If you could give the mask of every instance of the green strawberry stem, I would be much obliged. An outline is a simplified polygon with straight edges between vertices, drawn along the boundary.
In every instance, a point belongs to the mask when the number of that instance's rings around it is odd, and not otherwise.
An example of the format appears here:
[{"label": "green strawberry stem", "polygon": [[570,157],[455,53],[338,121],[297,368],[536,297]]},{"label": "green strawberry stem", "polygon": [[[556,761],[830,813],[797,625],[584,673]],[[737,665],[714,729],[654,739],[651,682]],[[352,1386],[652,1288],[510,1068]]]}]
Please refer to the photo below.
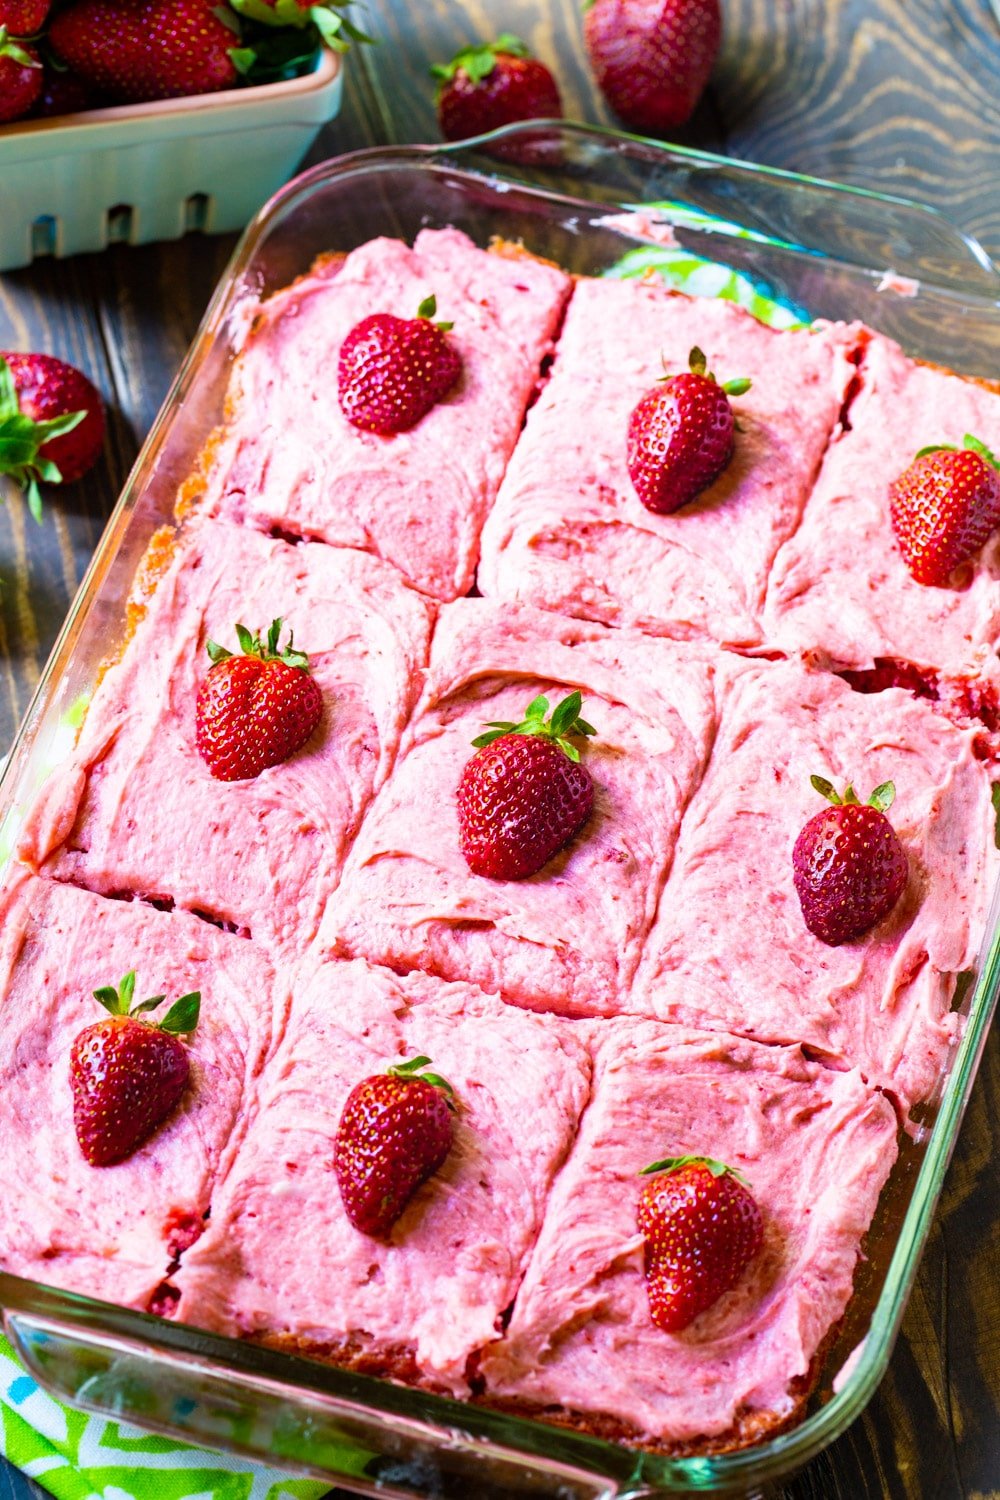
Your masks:
[{"label": "green strawberry stem", "polygon": [[[848,805],[861,805],[852,785],[848,784],[842,796],[838,794],[831,782],[826,778],[813,774],[809,779],[813,788],[835,806]],[[895,786],[891,780],[881,784],[873,790],[866,805],[873,807],[883,813],[887,812],[895,798]]]},{"label": "green strawberry stem", "polygon": [[568,735],[594,736],[598,732],[580,716],[583,696],[576,689],[559,704],[548,720],[549,699],[540,694],[527,705],[524,719],[519,723],[491,720],[486,731],[471,742],[475,748],[481,748],[506,734],[525,735],[552,739],[572,762],[580,762],[579,749],[569,740]]},{"label": "green strawberry stem", "polygon": [[[262,661],[279,660],[286,665],[309,672],[308,654],[294,649],[294,634],[290,629],[287,645],[279,651],[279,639],[284,622],[281,616],[272,621],[264,643],[258,633],[251,633],[244,625],[237,623],[234,628],[241,651],[245,655],[255,657]],[[209,638],[206,642],[206,650],[213,664],[226,660],[235,654]]]},{"label": "green strawberry stem", "polygon": [[[37,523],[42,520],[42,506],[38,482],[61,483],[62,475],[56,463],[41,456],[40,450],[49,441],[71,432],[86,418],[87,412],[83,410],[42,421],[36,421],[21,411],[15,382],[7,362],[0,356],[0,475],[7,475],[25,492],[30,512]],[[0,46],[5,28],[0,27]]]},{"label": "green strawberry stem", "polygon": [[[419,304],[416,317],[430,321],[434,321],[435,314],[437,310],[436,296],[432,293]],[[436,321],[435,326],[442,332],[449,332],[454,326],[454,322]]]},{"label": "green strawberry stem", "polygon": [[[714,383],[718,383],[715,374],[707,368],[707,357],[697,345],[690,349],[688,362],[690,372]],[[727,396],[738,396],[746,393],[751,387],[751,379],[744,377],[736,377],[725,382],[720,386]],[[664,372],[660,379],[665,380],[672,378],[672,373],[661,356]]]},{"label": "green strawberry stem", "polygon": [[987,445],[980,438],[966,432],[960,450],[953,444],[936,444],[923,447],[914,456],[918,459],[931,453],[947,451],[952,452],[966,450],[975,452],[988,464],[996,470],[1000,472],[1000,462]]},{"label": "green strawberry stem", "polygon": [[706,1167],[714,1178],[731,1175],[745,1186],[750,1186],[741,1172],[717,1160],[696,1155],[688,1156],[665,1158],[655,1162],[642,1169],[639,1175],[674,1172],[688,1166],[700,1165]]},{"label": "green strawberry stem", "polygon": [[[136,970],[131,970],[121,980],[118,987],[105,986],[93,991],[94,997],[114,1016],[137,1018],[156,1009],[167,997],[163,994],[156,995],[137,1004],[133,1004],[136,981]],[[183,996],[173,1004],[163,1019],[152,1024],[154,1028],[175,1035],[187,1035],[194,1031],[199,1021],[201,993],[197,991]]]},{"label": "green strawberry stem", "polygon": [[431,1063],[430,1056],[420,1055],[405,1063],[390,1066],[387,1070],[388,1075],[408,1079],[419,1077],[424,1081],[441,1090],[446,1094],[449,1108],[456,1108],[453,1102],[455,1093],[451,1084],[439,1074],[421,1071]]},{"label": "green strawberry stem", "polygon": [[459,51],[448,64],[433,64],[430,70],[431,76],[439,80],[442,86],[453,79],[461,69],[473,84],[480,82],[494,72],[498,53],[523,58],[530,57],[529,49],[519,37],[510,33],[502,33],[494,42],[471,45]]}]

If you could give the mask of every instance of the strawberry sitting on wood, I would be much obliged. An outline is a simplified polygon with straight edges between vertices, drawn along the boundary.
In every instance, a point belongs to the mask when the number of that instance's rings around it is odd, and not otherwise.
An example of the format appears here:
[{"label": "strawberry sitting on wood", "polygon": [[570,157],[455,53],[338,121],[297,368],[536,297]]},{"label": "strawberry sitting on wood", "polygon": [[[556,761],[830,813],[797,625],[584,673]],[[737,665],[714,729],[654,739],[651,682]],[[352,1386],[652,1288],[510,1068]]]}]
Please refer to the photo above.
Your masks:
[{"label": "strawberry sitting on wood", "polygon": [[[563,112],[558,86],[550,70],[530,53],[519,37],[505,32],[494,42],[462,48],[448,64],[437,64],[430,70],[439,83],[436,104],[439,126],[446,141],[457,141],[527,119],[561,117]],[[532,135],[492,149],[495,155],[530,162],[544,151],[544,137]]]},{"label": "strawberry sitting on wood", "polygon": [[110,1016],[87,1027],[74,1040],[70,1060],[70,1078],[76,1136],[86,1160],[93,1166],[106,1166],[130,1156],[174,1110],[188,1084],[189,1052],[180,1038],[193,1032],[199,1020],[200,992],[193,992],[176,1001],[159,1024],[142,1018],[163,1003],[163,994],[133,1005],[136,975],[132,970],[121,981],[118,989],[108,986],[93,992]]},{"label": "strawberry sitting on wood", "polygon": [[720,0],[592,0],[586,9],[585,40],[595,78],[612,109],[630,129],[647,134],[660,135],[689,119],[707,83],[722,37]]},{"label": "strawberry sitting on wood", "polygon": [[0,472],[14,479],[26,491],[29,507],[36,520],[42,519],[39,480],[48,483],[71,482],[81,477],[96,461],[102,449],[105,426],[104,411],[100,395],[90,381],[73,366],[47,354],[2,352],[0,356]]}]

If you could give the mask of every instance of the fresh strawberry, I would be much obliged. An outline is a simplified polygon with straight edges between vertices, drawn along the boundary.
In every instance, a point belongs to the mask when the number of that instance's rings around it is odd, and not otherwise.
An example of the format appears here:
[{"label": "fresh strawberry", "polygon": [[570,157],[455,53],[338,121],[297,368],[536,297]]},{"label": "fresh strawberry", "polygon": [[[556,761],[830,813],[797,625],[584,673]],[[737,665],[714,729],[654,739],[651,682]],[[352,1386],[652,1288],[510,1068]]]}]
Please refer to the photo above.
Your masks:
[{"label": "fresh strawberry", "polygon": [[748,1187],[733,1169],[708,1158],[692,1156],[660,1160],[642,1171],[651,1178],[642,1186],[636,1215],[639,1230],[645,1237],[644,1260],[651,1318],[661,1330],[671,1333],[681,1331],[737,1283],[762,1244],[763,1228],[760,1210]]},{"label": "fresh strawberry", "polygon": [[196,741],[199,752],[216,779],[230,781],[255,777],[267,768],[285,761],[306,743],[322,718],[322,694],[309,669],[308,656],[295,650],[291,632],[287,645],[279,651],[278,646],[283,620],[273,620],[265,642],[238,623],[235,629],[242,655],[234,655],[210,639],[205,645],[213,664],[199,687],[196,704]]},{"label": "fresh strawberry", "polygon": [[945,586],[955,568],[979,550],[1000,524],[1000,464],[983,442],[966,433],[962,449],[946,445],[921,449],[914,461],[889,487],[891,523],[901,552],[912,577],[922,585]]},{"label": "fresh strawberry", "polygon": [[53,18],[47,36],[56,55],[88,83],[118,101],[135,102],[210,93],[236,86],[246,57],[232,26],[219,16],[221,8],[208,0],[76,0]]},{"label": "fresh strawberry", "polygon": [[472,873],[495,879],[517,880],[534,874],[579,831],[592,812],[594,785],[569,735],[592,736],[596,731],[580,717],[581,695],[577,690],[562,701],[547,721],[548,699],[539,695],[527,706],[522,723],[494,721],[473,743],[477,750],[464,767],[457,790],[457,806],[462,853]]},{"label": "fresh strawberry", "polygon": [[[456,141],[526,119],[561,117],[563,112],[559,89],[548,67],[531,56],[524,42],[507,32],[491,43],[468,47],[458,52],[449,64],[436,64],[431,71],[439,81],[436,104],[439,127],[446,140]],[[533,160],[540,143],[538,136],[494,148],[494,155]]]},{"label": "fresh strawberry", "polygon": [[461,357],[446,336],[453,324],[433,321],[437,302],[432,295],[421,303],[415,319],[402,319],[388,312],[369,315],[351,329],[341,347],[338,364],[338,400],[344,415],[352,425],[386,437],[411,428],[452,389],[462,373]]},{"label": "fresh strawberry", "polygon": [[9,38],[7,26],[0,26],[0,124],[21,118],[33,107],[42,90],[42,62],[35,48],[27,43]]},{"label": "fresh strawberry", "polygon": [[431,1060],[421,1055],[382,1074],[367,1077],[355,1086],[348,1098],[339,1123],[334,1148],[334,1166],[345,1212],[353,1226],[367,1235],[386,1236],[419,1186],[442,1165],[452,1145],[452,1086],[437,1074],[420,1072]]},{"label": "fresh strawberry", "polygon": [[892,911],[906,884],[908,872],[907,856],[886,814],[896,795],[892,781],[876,787],[866,805],[860,804],[850,785],[841,798],[827,779],[814,775],[810,778],[812,786],[832,804],[809,820],[798,835],[793,850],[793,880],[807,928],[823,942],[833,947],[866,933]]},{"label": "fresh strawberry", "polygon": [[26,490],[29,506],[36,519],[42,516],[38,480],[51,483],[71,482],[82,476],[96,461],[102,449],[105,423],[102,399],[90,381],[78,369],[48,354],[0,352],[0,474],[7,474]]},{"label": "fresh strawberry", "polygon": [[705,87],[721,42],[722,24],[719,0],[594,0],[585,17],[585,41],[596,80],[612,109],[632,130],[658,135],[688,120]]},{"label": "fresh strawberry", "polygon": [[0,0],[0,27],[5,27],[11,36],[20,38],[33,36],[41,30],[50,9],[51,0]]},{"label": "fresh strawberry", "polygon": [[166,996],[158,995],[133,1006],[136,976],[133,970],[122,979],[119,988],[105,987],[94,991],[95,998],[110,1012],[110,1017],[86,1027],[74,1040],[69,1064],[76,1134],[83,1154],[91,1165],[102,1166],[124,1159],[143,1143],[174,1109],[188,1084],[189,1054],[180,1038],[196,1029],[200,1008],[200,992],[193,992],[176,1001],[159,1024],[138,1018],[157,1008]]},{"label": "fresh strawberry", "polygon": [[45,64],[42,91],[32,111],[34,117],[49,118],[80,112],[99,107],[100,97],[86,82],[68,69],[60,70]]},{"label": "fresh strawberry", "polygon": [[627,438],[627,463],[629,474],[641,503],[649,510],[659,514],[673,513],[710,485],[727,466],[734,452],[734,418],[728,397],[742,394],[751,387],[748,379],[733,379],[720,386],[706,366],[705,355],[696,346],[689,354],[689,372],[666,376],[640,399],[630,417]]}]

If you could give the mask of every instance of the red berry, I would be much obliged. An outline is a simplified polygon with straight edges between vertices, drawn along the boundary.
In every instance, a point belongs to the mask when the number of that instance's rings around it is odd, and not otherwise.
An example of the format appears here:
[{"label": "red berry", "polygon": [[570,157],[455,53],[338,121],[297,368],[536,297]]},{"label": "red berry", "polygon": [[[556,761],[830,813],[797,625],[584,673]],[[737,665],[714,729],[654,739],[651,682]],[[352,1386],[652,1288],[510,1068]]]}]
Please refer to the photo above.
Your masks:
[{"label": "red berry", "polygon": [[809,820],[798,835],[793,850],[793,880],[807,928],[824,943],[834,947],[866,933],[892,911],[906,884],[908,872],[907,856],[885,812],[894,798],[894,785],[888,781],[874,791],[867,805],[859,804],[850,786],[841,799],[826,779],[814,776],[811,784],[833,803]]},{"label": "red berry", "polygon": [[644,1169],[647,1174],[656,1173],[643,1186],[638,1203],[637,1224],[645,1238],[644,1259],[651,1318],[664,1332],[679,1332],[736,1285],[763,1242],[763,1228],[760,1210],[748,1187],[727,1166],[703,1157],[670,1158]]},{"label": "red berry", "polygon": [[1000,524],[1000,467],[987,447],[968,434],[961,449],[942,447],[923,451],[889,487],[890,517],[899,548],[913,578],[924,585],[945,586],[955,568],[979,550]]},{"label": "red berry", "polygon": [[[563,112],[559,91],[550,69],[530,55],[521,39],[506,33],[492,43],[464,48],[446,65],[435,65],[431,73],[440,80],[436,103],[439,126],[446,140],[460,140],[527,119],[561,117]],[[494,155],[515,160],[534,160],[544,148],[544,137],[533,136],[493,148]]]},{"label": "red berry", "polygon": [[322,716],[322,694],[308,667],[308,657],[294,649],[291,634],[287,646],[279,652],[278,643],[283,620],[273,620],[265,643],[240,624],[235,627],[243,655],[234,655],[210,640],[206,645],[213,664],[198,689],[196,705],[196,741],[199,752],[215,779],[230,781],[255,777],[268,767],[284,762],[307,742]]},{"label": "red berry", "polygon": [[579,717],[582,696],[575,691],[545,720],[549,702],[542,696],[532,701],[521,724],[494,723],[489,732],[474,740],[478,752],[466,763],[456,791],[461,850],[472,873],[495,879],[517,880],[534,874],[579,831],[592,813],[594,790],[589,772],[579,761],[579,752],[566,736],[573,734],[589,736],[596,732]]},{"label": "red berry", "polygon": [[32,108],[42,92],[42,62],[35,48],[25,42],[9,38],[6,26],[0,25],[0,124],[23,118]]},{"label": "red berry", "polygon": [[33,36],[42,29],[50,8],[51,0],[0,0],[0,27],[6,27],[9,36],[21,38]]},{"label": "red berry", "polygon": [[87,83],[69,70],[61,71],[45,66],[42,91],[33,111],[33,116],[47,118],[85,111],[99,106],[99,97]]},{"label": "red berry", "polygon": [[239,47],[239,39],[218,15],[212,0],[77,0],[53,18],[47,36],[56,55],[95,88],[122,102],[135,102],[209,93],[234,87],[240,78],[230,52]]},{"label": "red berry", "polygon": [[73,482],[94,465],[102,449],[105,426],[103,401],[92,383],[76,368],[48,354],[0,352],[0,473],[10,475],[26,490],[33,515],[40,517],[38,482]]},{"label": "red berry", "polygon": [[642,397],[630,416],[627,438],[627,467],[637,495],[646,508],[661,515],[674,512],[710,485],[727,466],[734,451],[734,419],[728,396],[745,393],[751,382],[741,379],[719,385],[705,367],[705,356],[696,347],[690,353],[690,371],[665,378]]},{"label": "red berry", "polygon": [[379,1075],[368,1076],[353,1089],[346,1102],[337,1130],[334,1152],[334,1165],[343,1205],[350,1222],[361,1232],[375,1236],[386,1236],[419,1186],[442,1165],[452,1145],[452,1087],[436,1075],[418,1073],[431,1059],[421,1056]]},{"label": "red berry", "polygon": [[612,109],[633,130],[658,135],[688,120],[707,83],[721,40],[722,26],[719,0],[595,0],[585,18],[585,41],[596,80]]},{"label": "red berry", "polygon": [[338,399],[343,415],[355,426],[386,437],[411,428],[452,389],[462,371],[460,357],[446,335],[452,325],[432,322],[437,305],[433,296],[422,303],[415,319],[403,319],[384,312],[366,317],[349,332],[342,345],[338,363]]},{"label": "red berry", "polygon": [[153,1009],[165,998],[162,994],[133,1007],[135,971],[125,976],[118,990],[108,987],[94,992],[111,1016],[84,1029],[74,1040],[70,1061],[70,1078],[76,1135],[84,1156],[91,1165],[102,1166],[124,1159],[146,1140],[176,1107],[190,1077],[188,1052],[180,1037],[193,1031],[199,1017],[200,993],[194,992],[179,999],[159,1024],[138,1018]]}]

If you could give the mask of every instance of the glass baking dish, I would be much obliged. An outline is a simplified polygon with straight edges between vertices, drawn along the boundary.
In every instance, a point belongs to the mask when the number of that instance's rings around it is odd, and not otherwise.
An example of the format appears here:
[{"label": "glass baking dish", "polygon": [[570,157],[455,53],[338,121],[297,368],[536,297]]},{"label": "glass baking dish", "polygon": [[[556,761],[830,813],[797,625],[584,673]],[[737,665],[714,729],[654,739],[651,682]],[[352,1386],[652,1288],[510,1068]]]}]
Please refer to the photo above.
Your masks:
[{"label": "glass baking dish", "polygon": [[[347,251],[377,234],[411,237],[423,226],[457,225],[483,246],[498,236],[582,274],[603,274],[642,244],[673,245],[742,274],[761,293],[817,317],[862,319],[898,339],[912,355],[976,376],[1000,374],[1000,274],[981,248],[932,211],[916,205],[583,126],[552,122],[545,167],[499,167],[481,148],[495,136],[458,146],[376,149],[321,164],[282,190],[254,221],[241,242],[111,519],[52,655],[0,783],[0,867],[9,860],[22,810],[71,743],[108,650],[122,637],[125,602],[137,564],[155,528],[173,521],[176,495],[221,411],[233,354],[253,302],[302,274],[321,251]],[[922,1109],[883,1194],[847,1311],[801,1425],[757,1446],[721,1455],[671,1459],[359,1375],[0,1274],[5,1330],[26,1365],[48,1390],[78,1405],[219,1448],[238,1450],[366,1493],[402,1497],[645,1497],[684,1492],[739,1493],[790,1473],[840,1434],[868,1401],[887,1365],[973,1080],[1000,984],[1000,907],[995,900],[979,966],[959,987],[964,1026],[936,1099]]]}]

